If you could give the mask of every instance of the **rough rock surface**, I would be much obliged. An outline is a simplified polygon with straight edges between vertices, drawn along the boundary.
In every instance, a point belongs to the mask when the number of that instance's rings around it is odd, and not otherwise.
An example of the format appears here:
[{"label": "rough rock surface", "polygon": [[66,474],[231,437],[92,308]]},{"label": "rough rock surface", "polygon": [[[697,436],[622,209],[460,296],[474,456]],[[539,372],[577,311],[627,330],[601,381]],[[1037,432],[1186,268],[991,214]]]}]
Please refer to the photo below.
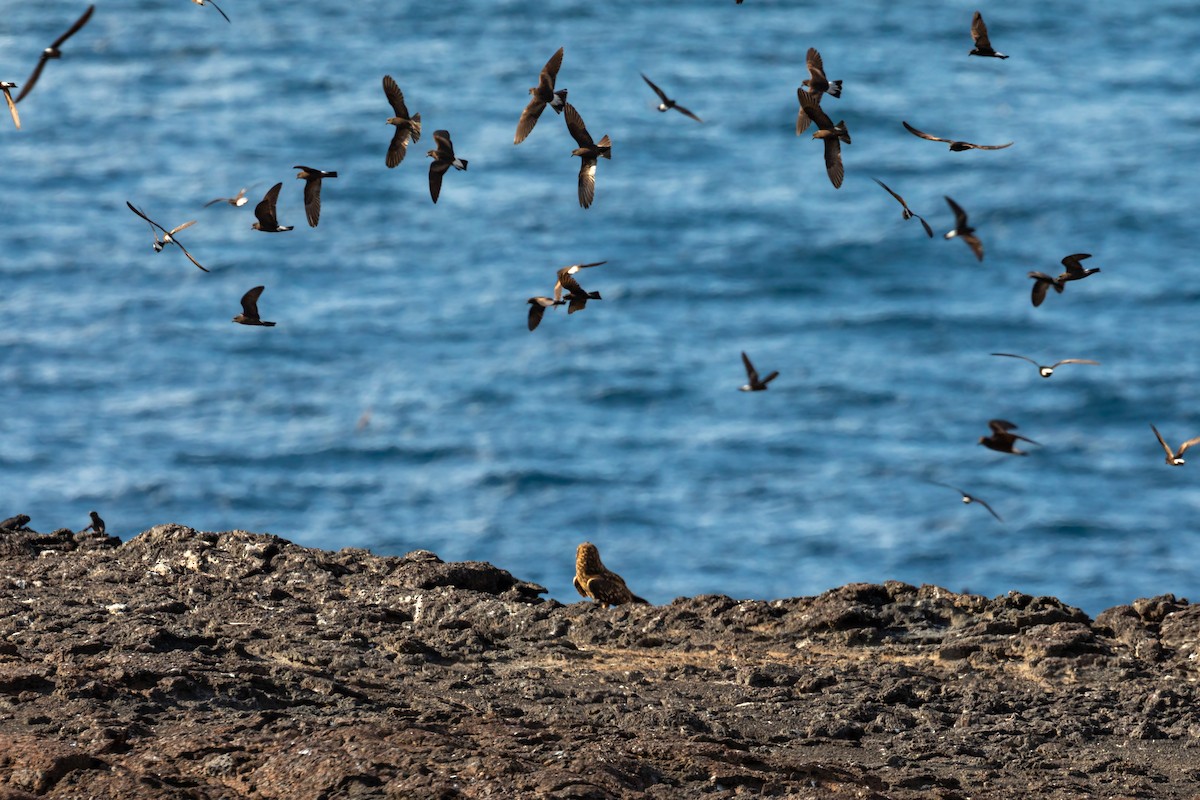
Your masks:
[{"label": "rough rock surface", "polygon": [[1168,595],[1111,609],[1094,620],[1052,598],[1012,594],[994,599],[896,583],[846,586],[815,597],[762,602],[708,596],[682,598],[667,606],[604,608],[542,600],[539,588],[485,563],[444,563],[427,551],[384,559],[360,550],[325,552],[246,532],[206,533],[166,524],[129,540],[59,533],[0,533],[0,798],[335,798],[720,798],[1200,798],[1200,609]]}]

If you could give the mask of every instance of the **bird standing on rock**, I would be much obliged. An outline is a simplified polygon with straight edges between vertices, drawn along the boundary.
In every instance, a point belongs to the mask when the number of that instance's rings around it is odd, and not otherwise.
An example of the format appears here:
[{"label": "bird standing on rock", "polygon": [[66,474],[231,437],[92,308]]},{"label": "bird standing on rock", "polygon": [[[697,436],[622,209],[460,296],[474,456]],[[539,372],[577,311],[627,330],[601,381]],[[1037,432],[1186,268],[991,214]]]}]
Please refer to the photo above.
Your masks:
[{"label": "bird standing on rock", "polygon": [[624,580],[618,575],[605,567],[601,561],[596,546],[588,542],[578,545],[576,560],[576,573],[573,583],[580,596],[592,599],[604,607],[630,603],[649,604],[646,600],[633,594],[627,587]]}]

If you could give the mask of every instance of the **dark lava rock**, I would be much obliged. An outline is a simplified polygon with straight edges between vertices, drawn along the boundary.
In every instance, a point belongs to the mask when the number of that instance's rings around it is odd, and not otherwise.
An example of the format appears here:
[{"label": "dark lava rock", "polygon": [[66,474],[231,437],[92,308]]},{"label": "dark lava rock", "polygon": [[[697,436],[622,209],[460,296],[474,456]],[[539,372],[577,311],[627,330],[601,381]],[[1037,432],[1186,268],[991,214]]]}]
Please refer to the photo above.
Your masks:
[{"label": "dark lava rock", "polygon": [[484,562],[446,563],[425,550],[387,559],[360,550],[320,551],[241,531],[210,533],[164,524],[121,544],[115,537],[4,531],[0,541],[0,798],[343,798],[652,798],[735,797],[839,798],[1200,797],[1200,610],[1169,595],[1104,611],[1096,621],[1052,598],[1014,593],[991,599],[930,586],[852,584],[815,597],[762,602],[708,595],[657,606],[600,607],[542,599],[545,590]]}]

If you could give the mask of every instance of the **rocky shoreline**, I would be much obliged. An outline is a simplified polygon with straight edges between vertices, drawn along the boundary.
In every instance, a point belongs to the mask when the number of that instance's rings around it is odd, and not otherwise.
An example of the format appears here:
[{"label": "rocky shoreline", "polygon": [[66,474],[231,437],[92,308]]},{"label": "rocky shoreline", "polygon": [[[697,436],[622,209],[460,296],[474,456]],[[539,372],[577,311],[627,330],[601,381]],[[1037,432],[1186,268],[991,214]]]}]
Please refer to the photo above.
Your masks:
[{"label": "rocky shoreline", "polygon": [[242,531],[210,533],[164,524],[123,543],[111,536],[0,533],[0,798],[338,798],[657,798],[728,797],[849,798],[1200,798],[1200,608],[1168,595],[1109,609],[1094,619],[1052,598],[1012,594],[992,599],[897,583],[848,585],[815,597],[763,602],[702,595],[659,606],[566,605],[539,597],[543,590],[487,563],[444,563],[427,551],[382,558],[361,550],[321,551]]}]

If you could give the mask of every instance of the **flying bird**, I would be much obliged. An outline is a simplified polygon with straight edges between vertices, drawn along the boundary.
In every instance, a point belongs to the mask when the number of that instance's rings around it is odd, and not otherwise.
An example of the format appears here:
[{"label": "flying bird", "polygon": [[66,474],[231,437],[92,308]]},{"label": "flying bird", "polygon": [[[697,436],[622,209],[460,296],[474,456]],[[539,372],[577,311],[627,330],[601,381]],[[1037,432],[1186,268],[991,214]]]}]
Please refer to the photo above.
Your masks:
[{"label": "flying bird", "polygon": [[570,292],[565,296],[565,300],[568,304],[568,314],[572,314],[585,308],[588,300],[598,300],[602,299],[599,291],[588,292],[580,290],[579,292]]},{"label": "flying bird", "polygon": [[646,600],[633,594],[627,587],[625,581],[618,575],[605,567],[601,561],[596,546],[588,542],[578,545],[576,559],[576,572],[573,585],[581,596],[592,599],[602,606],[606,607],[629,603],[648,604]]},{"label": "flying bird", "polygon": [[1188,448],[1200,442],[1200,437],[1196,437],[1188,440],[1181,444],[1177,451],[1172,451],[1152,423],[1151,427],[1158,441],[1163,448],[1166,454],[1166,464],[1174,466],[1184,465],[1185,461],[1182,456]]},{"label": "flying bird", "polygon": [[104,534],[106,529],[104,521],[95,510],[89,512],[91,524],[80,531],[81,534],[89,531],[93,531],[98,534]]},{"label": "flying bird", "polygon": [[[814,48],[808,48],[806,56],[806,66],[811,76],[801,82],[801,87],[808,87],[806,94],[810,95],[812,105],[819,105],[822,95],[826,93],[836,98],[840,98],[842,87],[842,80],[829,81],[824,73],[823,62],[819,52]],[[801,107],[798,115],[796,127],[796,134],[801,135],[808,127],[810,120],[804,106],[803,98],[801,98]],[[804,90],[798,87],[798,93]]]},{"label": "flying bird", "polygon": [[95,5],[90,5],[77,21],[63,34],[41,53],[39,60],[30,76],[25,82],[22,90],[15,99],[13,103],[19,103],[35,86],[48,60],[53,59],[59,59],[63,56],[60,48],[68,39],[86,25],[95,9]]},{"label": "flying bird", "polygon": [[527,302],[530,306],[528,317],[528,329],[532,331],[537,328],[540,323],[547,308],[565,304],[566,301],[559,299],[539,296],[529,298]]},{"label": "flying bird", "polygon": [[0,81],[0,90],[3,94],[11,116],[17,129],[21,128],[19,115],[14,101],[10,93],[10,89],[19,87],[14,83],[6,81]]},{"label": "flying bird", "polygon": [[1044,378],[1049,378],[1057,367],[1066,364],[1077,364],[1098,365],[1099,362],[1087,359],[1075,359],[1073,358],[1060,360],[1051,365],[1041,365],[1032,359],[1022,355],[1005,353],[992,353],[990,355],[1017,358],[1027,361],[1037,366],[1040,376]]},{"label": "flying bird", "polygon": [[202,6],[209,4],[216,9],[227,22],[231,22],[227,15],[217,5],[213,0],[191,0],[196,4]]},{"label": "flying bird", "polygon": [[514,138],[514,145],[522,143],[532,131],[542,113],[548,105],[557,113],[561,113],[569,90],[555,90],[556,76],[561,66],[565,50],[561,46],[541,70],[538,85],[527,90],[532,97],[519,119]]},{"label": "flying bird", "polygon": [[306,166],[296,165],[292,168],[300,170],[296,177],[306,181],[304,192],[304,202],[307,221],[310,227],[317,227],[321,209],[321,201],[320,197],[322,178],[337,178],[339,174],[335,171],[324,171]]},{"label": "flying bird", "polygon": [[240,207],[249,202],[245,196],[247,189],[242,187],[233,198],[216,198],[206,203],[204,207],[208,207],[217,203],[224,202],[236,207]]},{"label": "flying bird", "polygon": [[943,196],[955,215],[955,227],[944,235],[945,239],[960,237],[971,249],[979,261],[983,261],[983,247],[979,238],[974,235],[975,228],[968,226],[968,217],[966,213],[957,203],[947,196]]},{"label": "flying bird", "polygon": [[844,171],[841,156],[840,141],[849,144],[851,140],[844,122],[840,121],[835,126],[810,93],[797,90],[803,112],[817,125],[818,129],[813,135],[813,139],[822,139],[824,143],[825,162],[828,175],[834,188],[840,188],[844,178]]},{"label": "flying bird", "polygon": [[744,351],[740,354],[747,374],[748,384],[739,387],[739,391],[762,391],[768,389],[768,384],[778,376],[778,371],[773,371],[761,380],[757,371]]},{"label": "flying bird", "polygon": [[1028,454],[1015,448],[1016,439],[1035,444],[1040,444],[1033,440],[1018,434],[1010,433],[1019,426],[1004,420],[994,419],[987,422],[992,432],[990,436],[980,438],[978,443],[996,451],[1018,455],[1026,455]]},{"label": "flying bird", "polygon": [[876,178],[872,179],[899,202],[902,207],[902,211],[903,219],[907,220],[915,217],[919,220],[929,238],[933,237],[932,227],[926,222],[924,218],[909,209],[905,201],[902,197],[881,181]]},{"label": "flying bird", "polygon": [[974,149],[987,150],[997,150],[1006,148],[1012,146],[1015,142],[1011,142],[1000,145],[982,145],[961,141],[942,138],[921,131],[908,124],[906,121],[902,121],[902,125],[911,133],[917,137],[932,141],[948,143],[950,151],[962,151]]},{"label": "flying bird", "polygon": [[410,116],[402,93],[398,85],[390,75],[385,75],[382,80],[383,89],[395,115],[387,119],[386,123],[396,127],[386,155],[386,167],[393,168],[403,161],[410,141],[420,141],[421,121],[419,113]]},{"label": "flying bird", "polygon": [[245,325],[270,327],[276,326],[276,322],[264,321],[260,318],[257,306],[258,299],[264,290],[264,286],[256,286],[245,293],[241,299],[242,313],[232,318],[233,322]]},{"label": "flying bird", "polygon": [[579,146],[572,151],[572,156],[580,156],[581,162],[578,183],[578,197],[581,207],[588,208],[594,201],[596,168],[599,156],[611,160],[611,142],[608,134],[604,135],[598,143],[594,142],[577,110],[569,103],[564,103],[565,119],[568,130]]},{"label": "flying bird", "polygon": [[[127,206],[136,214],[147,222],[150,226],[155,239],[153,246],[156,252],[161,252],[166,244],[175,244],[194,265],[203,271],[208,272],[190,253],[174,236],[177,232],[195,224],[195,220],[188,221],[168,231],[162,226],[152,220],[127,200]],[[163,232],[163,238],[159,239],[156,230]]]},{"label": "flying bird", "polygon": [[432,199],[436,205],[440,193],[443,177],[451,166],[461,171],[466,171],[468,164],[467,159],[456,158],[449,132],[445,130],[436,130],[433,135],[437,148],[427,151],[427,155],[433,159],[429,168],[429,186]]},{"label": "flying bird", "polygon": [[679,105],[672,99],[668,98],[664,92],[646,76],[642,73],[643,80],[650,86],[660,99],[660,103],[657,108],[661,112],[665,112],[673,108],[688,117],[698,122],[704,122],[699,117],[689,110]]},{"label": "flying bird", "polygon": [[980,13],[977,9],[972,18],[971,33],[975,46],[969,53],[969,55],[994,57],[1002,59],[1008,58],[1006,54],[999,53],[992,48],[988,35],[987,28]]},{"label": "flying bird", "polygon": [[1101,271],[1099,268],[1084,269],[1080,262],[1092,255],[1079,253],[1066,256],[1061,261],[1065,268],[1064,272],[1055,277],[1039,271],[1030,271],[1027,276],[1034,280],[1031,295],[1032,304],[1036,307],[1041,305],[1047,293],[1048,289],[1052,287],[1058,293],[1062,293],[1066,282],[1080,280]]},{"label": "flying bird", "polygon": [[269,189],[262,200],[255,206],[254,213],[257,221],[251,225],[252,229],[264,232],[284,232],[293,230],[294,226],[279,226],[276,209],[278,199],[283,183],[279,182]]},{"label": "flying bird", "polygon": [[957,487],[947,484],[935,481],[929,481],[931,484],[951,489],[961,494],[963,504],[977,503],[982,506],[994,517],[999,521],[1004,522],[999,515],[987,502],[968,493]]},{"label": "flying bird", "polygon": [[[586,294],[573,277],[582,269],[602,265],[608,262],[603,261],[571,265],[560,269],[556,272],[556,283],[554,289],[554,299],[559,300],[562,295],[562,290],[564,286],[570,293]],[[591,299],[601,299],[597,297]]]}]

